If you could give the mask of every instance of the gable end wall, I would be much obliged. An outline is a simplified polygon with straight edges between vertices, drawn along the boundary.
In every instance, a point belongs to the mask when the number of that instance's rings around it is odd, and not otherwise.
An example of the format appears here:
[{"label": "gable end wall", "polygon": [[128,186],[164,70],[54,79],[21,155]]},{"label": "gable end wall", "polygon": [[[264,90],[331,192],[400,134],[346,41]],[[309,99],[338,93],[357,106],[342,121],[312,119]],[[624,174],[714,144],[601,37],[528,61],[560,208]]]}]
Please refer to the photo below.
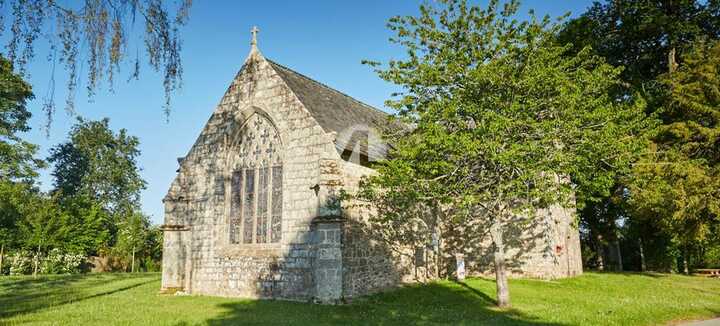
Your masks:
[{"label": "gable end wall", "polygon": [[[318,215],[318,197],[311,188],[319,182],[319,160],[324,159],[339,159],[331,135],[326,134],[262,56],[252,53],[243,69],[234,80],[193,147],[182,163],[179,173],[165,199],[166,212],[165,224],[186,226],[189,231],[166,231],[163,266],[163,288],[180,288],[191,293],[228,296],[278,298],[308,300],[314,296],[314,283],[311,268],[311,220]],[[258,109],[267,115],[278,129],[283,145],[283,196],[282,239],[279,244],[233,245],[228,243],[227,214],[229,198],[229,172],[225,162],[234,136],[244,121]]]}]

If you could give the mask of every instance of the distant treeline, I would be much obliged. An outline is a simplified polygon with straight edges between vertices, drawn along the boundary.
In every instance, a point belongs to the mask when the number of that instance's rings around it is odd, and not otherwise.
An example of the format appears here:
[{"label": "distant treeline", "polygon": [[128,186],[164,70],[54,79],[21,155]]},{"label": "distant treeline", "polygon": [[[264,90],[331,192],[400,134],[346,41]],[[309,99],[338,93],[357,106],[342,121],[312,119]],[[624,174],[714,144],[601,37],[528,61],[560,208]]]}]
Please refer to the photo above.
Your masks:
[{"label": "distant treeline", "polygon": [[[139,209],[140,192],[145,186],[145,182],[140,176],[136,158],[140,155],[138,138],[127,134],[123,128],[114,133],[109,126],[109,120],[91,121],[79,119],[70,131],[66,142],[54,146],[45,160],[37,158],[37,146],[22,139],[21,134],[29,130],[28,121],[31,115],[25,106],[33,96],[30,85],[14,72],[10,62],[0,56],[0,274],[67,273],[86,271],[93,267],[88,257],[99,256],[94,262],[103,262],[102,266],[93,266],[97,269],[133,271],[140,270],[158,270],[162,249],[162,234]],[[51,167],[54,180],[52,190],[43,193],[38,186],[38,170]]]},{"label": "distant treeline", "polygon": [[646,1],[620,0],[596,2],[583,14],[567,23],[559,35],[559,42],[570,45],[575,53],[588,49],[614,66],[623,67],[621,77],[623,84],[610,95],[620,101],[640,99],[646,103],[646,116],[656,122],[636,133],[649,139],[646,146],[639,152],[629,171],[609,180],[615,184],[608,193],[585,193],[578,197],[584,260],[587,266],[601,269],[650,270],[687,272],[694,267],[720,267],[720,42],[720,0],[700,1]]}]

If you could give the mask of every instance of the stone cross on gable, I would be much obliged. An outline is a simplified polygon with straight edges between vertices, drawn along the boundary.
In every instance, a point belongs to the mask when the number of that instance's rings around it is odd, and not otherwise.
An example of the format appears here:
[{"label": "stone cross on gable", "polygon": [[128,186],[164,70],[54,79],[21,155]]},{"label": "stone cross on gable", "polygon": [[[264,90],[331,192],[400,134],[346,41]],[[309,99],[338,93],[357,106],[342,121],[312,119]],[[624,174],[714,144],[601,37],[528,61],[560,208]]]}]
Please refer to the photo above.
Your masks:
[{"label": "stone cross on gable", "polygon": [[257,35],[259,31],[260,30],[256,27],[258,26],[253,26],[253,28],[251,30],[252,38],[251,42],[251,46],[256,47],[257,45]]}]

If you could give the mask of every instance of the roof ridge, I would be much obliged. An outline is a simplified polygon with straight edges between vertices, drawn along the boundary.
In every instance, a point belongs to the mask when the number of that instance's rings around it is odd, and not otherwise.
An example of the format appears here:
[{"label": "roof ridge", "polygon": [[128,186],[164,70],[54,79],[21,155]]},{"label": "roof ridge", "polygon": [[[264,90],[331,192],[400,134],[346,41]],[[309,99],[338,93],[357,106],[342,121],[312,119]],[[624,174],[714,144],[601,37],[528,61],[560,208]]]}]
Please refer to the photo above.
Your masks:
[{"label": "roof ridge", "polygon": [[312,78],[294,70],[288,67],[274,61],[268,58],[265,58],[268,62],[272,64],[296,74],[301,77],[317,84],[329,90],[339,94],[369,109],[377,112],[387,116],[391,115],[391,114],[374,107],[359,100],[343,92],[333,88],[327,85]]}]

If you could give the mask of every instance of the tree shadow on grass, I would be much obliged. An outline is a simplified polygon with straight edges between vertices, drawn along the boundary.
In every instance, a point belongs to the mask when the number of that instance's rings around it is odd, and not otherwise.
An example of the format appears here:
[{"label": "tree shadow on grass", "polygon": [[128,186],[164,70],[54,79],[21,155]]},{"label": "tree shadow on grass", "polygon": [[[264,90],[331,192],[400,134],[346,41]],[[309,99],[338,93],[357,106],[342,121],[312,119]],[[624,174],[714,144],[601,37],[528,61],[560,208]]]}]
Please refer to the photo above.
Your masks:
[{"label": "tree shadow on grass", "polygon": [[[91,274],[93,275],[86,275],[41,276],[37,278],[24,277],[19,279],[9,278],[0,281],[0,320],[11,317],[35,312],[43,309],[65,305],[129,290],[156,281],[156,277],[148,280],[146,275],[129,275],[125,277],[117,277],[117,275]],[[113,286],[108,289],[100,290],[115,283],[130,280],[137,281],[117,287]]]},{"label": "tree shadow on grass", "polygon": [[500,310],[495,307],[495,300],[483,292],[464,283],[434,282],[434,283],[406,286],[393,291],[374,295],[357,300],[351,304],[334,306],[282,301],[246,300],[221,304],[226,311],[222,316],[206,321],[210,325],[263,325],[267,324],[280,325],[435,325],[439,324],[462,325],[488,324],[495,325],[563,325],[556,323],[548,323],[513,309]]},{"label": "tree shadow on grass", "polygon": [[614,275],[630,277],[643,276],[654,278],[666,278],[674,274],[665,273],[650,271],[643,272],[635,271],[617,271],[607,270],[603,271],[586,269],[584,272],[588,273],[592,273],[600,275]]}]

